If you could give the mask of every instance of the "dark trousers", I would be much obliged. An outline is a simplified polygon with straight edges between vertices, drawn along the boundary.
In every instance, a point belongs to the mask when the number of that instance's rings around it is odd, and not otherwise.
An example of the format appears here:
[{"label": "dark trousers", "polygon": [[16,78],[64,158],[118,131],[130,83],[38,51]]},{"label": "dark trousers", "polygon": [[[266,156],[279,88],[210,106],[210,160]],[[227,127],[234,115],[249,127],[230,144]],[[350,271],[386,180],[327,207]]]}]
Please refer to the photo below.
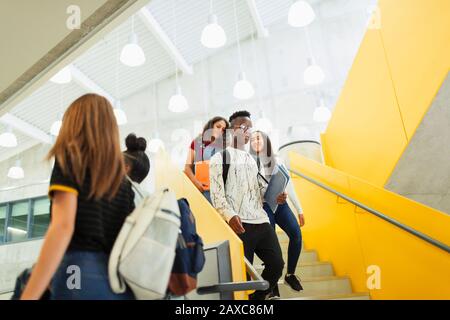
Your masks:
[{"label": "dark trousers", "polygon": [[282,274],[284,263],[280,246],[275,232],[269,223],[259,224],[249,224],[243,223],[245,233],[239,235],[239,236],[243,242],[245,256],[249,262],[253,264],[254,254],[256,254],[263,262],[265,267],[261,277],[269,282],[270,286],[266,293],[272,292],[273,289],[276,285]]},{"label": "dark trousers", "polygon": [[268,215],[272,226],[275,230],[275,224],[279,225],[282,230],[288,235],[289,239],[288,251],[287,266],[287,274],[294,274],[296,269],[299,258],[301,253],[302,243],[302,236],[300,227],[296,218],[294,214],[287,203],[282,204],[278,206],[275,214],[265,202],[264,208]]}]

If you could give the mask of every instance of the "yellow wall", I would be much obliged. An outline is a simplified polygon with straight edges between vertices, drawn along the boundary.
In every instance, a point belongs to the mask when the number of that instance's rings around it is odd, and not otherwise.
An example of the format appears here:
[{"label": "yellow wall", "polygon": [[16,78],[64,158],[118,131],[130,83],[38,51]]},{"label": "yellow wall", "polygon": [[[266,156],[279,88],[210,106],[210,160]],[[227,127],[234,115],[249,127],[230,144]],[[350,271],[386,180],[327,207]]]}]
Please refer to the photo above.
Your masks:
[{"label": "yellow wall", "polygon": [[450,62],[450,1],[446,0],[425,1],[421,0],[380,0],[380,29],[368,29],[353,65],[326,132],[322,136],[323,149],[326,164],[366,180],[378,186],[385,184],[443,82],[449,70]]},{"label": "yellow wall", "polygon": [[[372,299],[450,299],[450,254],[390,224],[366,211],[360,209],[327,191],[297,176],[292,176],[298,194],[302,202],[307,223],[303,229],[303,234],[307,248],[313,248],[318,251],[320,260],[332,261],[337,275],[341,276],[348,275],[352,281],[353,290],[357,292],[370,292]],[[410,227],[450,246],[450,216],[378,187],[355,177],[295,154],[290,155],[291,168],[305,174],[346,195]],[[379,266],[381,273],[381,289],[368,289],[366,283],[369,275],[365,271],[372,265]]]},{"label": "yellow wall", "polygon": [[[246,281],[246,274],[243,245],[240,239],[229,227],[217,212],[204,197],[195,187],[183,172],[175,166],[164,152],[160,152],[157,156],[156,161],[156,185],[158,189],[167,188],[174,191],[178,198],[185,197],[188,201],[192,211],[196,219],[197,231],[202,238],[205,244],[210,244],[228,240],[230,245],[230,251],[232,267],[232,274],[233,282],[239,282]],[[247,293],[239,292],[235,294],[235,299],[248,299]]]}]

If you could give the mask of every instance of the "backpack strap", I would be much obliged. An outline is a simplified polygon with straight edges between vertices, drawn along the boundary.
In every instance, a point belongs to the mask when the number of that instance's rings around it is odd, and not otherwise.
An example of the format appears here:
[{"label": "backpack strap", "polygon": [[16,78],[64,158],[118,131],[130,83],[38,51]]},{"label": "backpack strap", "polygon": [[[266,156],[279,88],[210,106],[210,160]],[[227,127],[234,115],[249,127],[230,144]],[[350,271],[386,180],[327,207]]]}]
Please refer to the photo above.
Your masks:
[{"label": "backpack strap", "polygon": [[230,154],[227,149],[226,149],[222,151],[222,174],[224,186],[225,189],[225,187],[228,175],[230,164],[227,160],[227,159],[230,160]]}]

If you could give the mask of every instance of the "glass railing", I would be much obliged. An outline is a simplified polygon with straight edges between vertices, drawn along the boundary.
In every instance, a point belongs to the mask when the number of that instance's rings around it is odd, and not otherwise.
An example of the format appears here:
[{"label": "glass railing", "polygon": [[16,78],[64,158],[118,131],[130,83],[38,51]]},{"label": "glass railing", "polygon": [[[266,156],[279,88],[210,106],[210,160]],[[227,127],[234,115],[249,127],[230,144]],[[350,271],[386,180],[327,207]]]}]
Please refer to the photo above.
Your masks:
[{"label": "glass railing", "polygon": [[27,199],[4,203],[0,203],[0,245],[42,238],[46,233],[50,220],[50,199],[46,197],[40,197]]}]

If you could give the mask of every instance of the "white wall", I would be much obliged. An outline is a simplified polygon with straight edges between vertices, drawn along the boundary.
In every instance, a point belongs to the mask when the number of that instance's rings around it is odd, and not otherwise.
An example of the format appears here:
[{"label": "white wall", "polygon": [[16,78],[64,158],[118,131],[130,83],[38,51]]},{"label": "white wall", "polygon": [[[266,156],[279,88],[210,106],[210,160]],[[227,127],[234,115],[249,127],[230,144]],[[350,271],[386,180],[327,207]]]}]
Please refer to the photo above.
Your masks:
[{"label": "white wall", "polygon": [[[9,159],[0,163],[0,203],[41,196],[46,195],[48,188],[48,183],[42,183],[50,178],[52,163],[47,162],[45,158],[51,146],[40,144],[30,149],[23,153],[19,157]],[[25,179],[15,180],[7,177],[8,170],[11,166],[15,165],[16,159],[20,159],[22,168],[24,169]]]},{"label": "white wall", "polygon": [[32,266],[37,259],[43,242],[42,240],[34,240],[17,243],[7,244],[0,246],[0,293],[12,290],[15,284],[16,278],[24,269]]}]

